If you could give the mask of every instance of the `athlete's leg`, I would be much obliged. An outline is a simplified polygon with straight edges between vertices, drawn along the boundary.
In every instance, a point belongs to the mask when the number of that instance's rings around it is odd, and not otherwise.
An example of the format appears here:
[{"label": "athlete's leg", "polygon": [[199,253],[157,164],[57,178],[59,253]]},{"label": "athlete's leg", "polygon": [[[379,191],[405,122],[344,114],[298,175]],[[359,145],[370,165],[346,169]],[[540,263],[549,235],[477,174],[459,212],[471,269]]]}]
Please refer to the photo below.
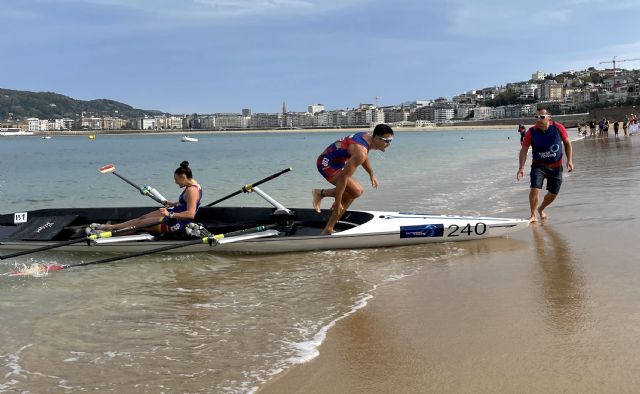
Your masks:
[{"label": "athlete's leg", "polygon": [[547,193],[539,207],[538,206],[537,211],[542,221],[548,220],[548,217],[544,211],[546,207],[550,205],[556,198],[560,190],[562,183],[562,177],[563,169],[564,168],[560,167],[555,169],[545,169],[545,177],[547,181]]},{"label": "athlete's leg", "polygon": [[539,197],[539,193],[543,186],[545,175],[543,168],[536,165],[532,165],[530,175],[530,191],[529,195],[530,211],[530,215],[529,222],[532,223],[537,221],[536,214],[536,208],[538,204]]},{"label": "athlete's leg", "polygon": [[159,209],[148,213],[142,216],[122,223],[111,225],[104,224],[99,226],[99,230],[108,231],[112,231],[134,226],[138,229],[140,229],[158,224],[162,221],[164,217]]},{"label": "athlete's leg", "polygon": [[531,188],[530,191],[529,195],[530,209],[531,213],[530,215],[529,222],[532,223],[537,221],[536,214],[536,209],[538,202],[540,189],[536,188]]},{"label": "athlete's leg", "polygon": [[548,215],[544,212],[544,209],[548,206],[556,199],[557,195],[550,192],[547,192],[547,193],[544,198],[542,203],[540,205],[537,210],[539,215],[540,215],[541,220],[544,221],[548,219]]},{"label": "athlete's leg", "polygon": [[346,211],[355,199],[360,197],[363,194],[364,190],[362,186],[358,181],[352,178],[348,182],[341,202],[342,210],[340,217]]},{"label": "athlete's leg", "polygon": [[[363,193],[363,189],[359,182],[352,178],[348,179],[339,205],[339,209],[333,211],[323,231],[324,234],[332,234],[335,225],[346,209],[352,203],[354,199],[359,197]],[[340,174],[331,179],[330,183],[337,184]],[[335,198],[335,188],[332,190]]]}]

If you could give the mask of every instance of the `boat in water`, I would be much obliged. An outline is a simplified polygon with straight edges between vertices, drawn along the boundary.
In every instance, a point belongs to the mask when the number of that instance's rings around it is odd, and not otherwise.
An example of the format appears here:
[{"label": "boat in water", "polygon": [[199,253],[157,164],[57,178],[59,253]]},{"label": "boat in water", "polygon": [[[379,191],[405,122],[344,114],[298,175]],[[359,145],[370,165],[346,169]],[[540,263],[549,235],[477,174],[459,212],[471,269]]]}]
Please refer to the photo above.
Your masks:
[{"label": "boat in water", "polygon": [[[425,214],[418,213],[357,210],[348,210],[335,227],[335,232],[330,235],[321,234],[331,212],[325,209],[320,213],[308,208],[288,209],[255,186],[252,191],[271,203],[274,207],[201,207],[196,216],[193,228],[203,230],[192,233],[191,239],[186,233],[176,237],[170,234],[153,235],[149,234],[138,234],[89,239],[85,232],[90,223],[118,223],[130,220],[157,209],[157,207],[77,208],[44,209],[0,215],[0,250],[29,250],[69,242],[57,250],[120,252],[134,253],[150,249],[167,247],[167,252],[190,253],[200,252],[267,253],[300,252],[322,250],[376,248],[414,245],[438,242],[462,241],[504,236],[527,227],[529,222],[523,219]],[[209,234],[225,234],[243,232],[257,228],[255,233],[236,238],[231,242],[216,242],[215,248],[206,243],[188,242],[201,237],[202,232]]]},{"label": "boat in water", "polygon": [[181,141],[184,142],[198,142],[198,139],[196,138],[191,137],[184,135],[186,136],[182,136]]},{"label": "boat in water", "polygon": [[33,132],[23,131],[19,128],[0,128],[0,136],[33,136],[34,134]]}]

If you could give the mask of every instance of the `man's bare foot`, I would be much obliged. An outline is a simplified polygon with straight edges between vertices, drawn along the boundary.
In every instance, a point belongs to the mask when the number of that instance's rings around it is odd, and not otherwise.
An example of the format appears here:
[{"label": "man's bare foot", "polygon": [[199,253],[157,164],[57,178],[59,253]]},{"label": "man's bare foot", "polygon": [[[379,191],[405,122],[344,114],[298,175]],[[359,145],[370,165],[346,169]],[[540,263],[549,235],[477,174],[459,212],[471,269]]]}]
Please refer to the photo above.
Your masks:
[{"label": "man's bare foot", "polygon": [[319,213],[321,212],[321,206],[322,194],[320,189],[312,189],[312,204],[315,211]]},{"label": "man's bare foot", "polygon": [[537,222],[537,218],[535,214],[533,215],[529,218],[529,223],[535,223]]},{"label": "man's bare foot", "polygon": [[540,214],[541,221],[545,222],[548,218],[548,215],[543,211],[539,209],[537,209],[539,216]]},{"label": "man's bare foot", "polygon": [[331,235],[334,231],[333,229],[329,229],[325,228],[321,233],[323,235]]}]

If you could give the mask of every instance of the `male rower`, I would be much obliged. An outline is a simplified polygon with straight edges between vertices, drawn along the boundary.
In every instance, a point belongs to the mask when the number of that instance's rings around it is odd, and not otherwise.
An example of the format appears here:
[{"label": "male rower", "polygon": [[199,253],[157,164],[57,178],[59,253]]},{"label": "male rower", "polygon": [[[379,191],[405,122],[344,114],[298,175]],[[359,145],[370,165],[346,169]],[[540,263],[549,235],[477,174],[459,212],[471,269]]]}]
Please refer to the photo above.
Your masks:
[{"label": "male rower", "polygon": [[369,175],[372,186],[377,189],[378,181],[369,162],[368,153],[371,149],[385,151],[391,143],[394,135],[393,130],[387,124],[378,124],[374,129],[372,134],[361,132],[343,138],[330,145],[317,159],[317,168],[321,175],[336,187],[328,189],[312,189],[313,209],[320,213],[321,198],[333,196],[335,200],[332,206],[332,213],[322,233],[327,234],[333,234],[335,225],[354,200],[363,194],[363,187],[353,176],[358,167],[362,166]]},{"label": "male rower", "polygon": [[[532,149],[532,162],[530,174],[530,189],[529,198],[531,215],[528,221],[537,222],[536,211],[542,221],[547,220],[547,215],[543,210],[554,201],[558,194],[562,183],[563,163],[562,145],[564,145],[567,158],[567,168],[569,172],[573,171],[572,148],[566,129],[562,124],[551,120],[551,114],[547,108],[540,108],[535,115],[536,122],[534,126],[529,129],[525,135],[519,155],[519,168],[517,174],[518,182],[524,175],[524,169],[530,145]],[[545,178],[547,183],[547,193],[538,207],[539,192],[542,188]]]}]

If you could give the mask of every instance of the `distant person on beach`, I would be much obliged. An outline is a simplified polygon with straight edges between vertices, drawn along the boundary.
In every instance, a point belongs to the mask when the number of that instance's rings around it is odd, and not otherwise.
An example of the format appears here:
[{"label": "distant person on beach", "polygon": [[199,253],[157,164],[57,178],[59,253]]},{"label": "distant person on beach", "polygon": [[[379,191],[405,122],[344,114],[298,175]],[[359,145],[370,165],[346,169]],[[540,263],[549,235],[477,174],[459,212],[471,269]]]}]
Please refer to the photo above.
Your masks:
[{"label": "distant person on beach", "polygon": [[604,125],[604,118],[600,120],[598,124],[598,133],[601,137],[603,135]]},{"label": "distant person on beach", "polygon": [[596,122],[593,120],[592,120],[589,122],[590,136],[595,136],[596,128]]},{"label": "distant person on beach", "polygon": [[623,131],[625,136],[628,135],[628,129],[629,121],[629,117],[625,114],[624,118],[623,119]]},{"label": "distant person on beach", "polygon": [[618,136],[619,130],[619,122],[617,121],[615,121],[613,125],[614,131],[614,135],[617,136]]},{"label": "distant person on beach", "polygon": [[366,132],[360,132],[341,139],[327,147],[317,159],[317,168],[322,176],[336,187],[328,189],[312,189],[313,207],[317,212],[321,212],[320,205],[323,197],[334,197],[335,201],[332,206],[332,212],[322,234],[332,234],[335,226],[339,219],[355,199],[361,196],[363,192],[363,187],[353,176],[358,167],[362,166],[369,175],[372,186],[377,189],[378,182],[370,163],[368,156],[369,150],[379,150],[384,152],[391,144],[394,134],[393,130],[387,124],[378,124],[370,135]]},{"label": "distant person on beach", "polygon": [[[532,162],[530,174],[530,189],[529,198],[531,214],[529,220],[531,222],[537,222],[536,212],[544,222],[548,217],[544,210],[557,198],[562,182],[563,162],[562,145],[564,145],[567,158],[567,168],[569,172],[573,171],[572,149],[568,134],[564,126],[557,122],[552,121],[550,111],[546,108],[541,108],[535,114],[536,124],[527,131],[519,155],[519,168],[517,174],[517,181],[524,177],[524,169],[530,145],[532,149]],[[539,193],[546,178],[547,192],[541,204],[538,207]]]},{"label": "distant person on beach", "polygon": [[518,131],[520,135],[520,143],[522,143],[524,139],[524,137],[526,133],[526,129],[524,125],[520,124],[518,130]]}]

